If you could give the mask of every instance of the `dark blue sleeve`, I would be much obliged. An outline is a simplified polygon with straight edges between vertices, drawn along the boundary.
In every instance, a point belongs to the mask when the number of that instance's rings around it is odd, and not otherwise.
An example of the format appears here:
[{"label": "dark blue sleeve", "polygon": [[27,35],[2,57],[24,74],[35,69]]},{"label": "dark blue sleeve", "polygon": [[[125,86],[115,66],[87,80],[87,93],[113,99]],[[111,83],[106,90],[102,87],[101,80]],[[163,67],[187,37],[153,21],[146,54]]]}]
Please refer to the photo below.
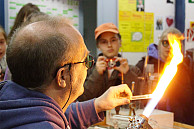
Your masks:
[{"label": "dark blue sleeve", "polygon": [[13,129],[61,129],[61,127],[60,127],[56,124],[52,122],[44,121],[36,123],[31,123],[27,124],[12,128]]},{"label": "dark blue sleeve", "polygon": [[65,115],[69,123],[70,128],[75,129],[75,128],[84,129],[89,127],[89,126],[99,122],[103,120],[104,119],[104,115],[103,112],[97,114],[94,106],[94,99],[91,100],[82,102],[80,102],[72,103],[67,109],[65,113]]}]

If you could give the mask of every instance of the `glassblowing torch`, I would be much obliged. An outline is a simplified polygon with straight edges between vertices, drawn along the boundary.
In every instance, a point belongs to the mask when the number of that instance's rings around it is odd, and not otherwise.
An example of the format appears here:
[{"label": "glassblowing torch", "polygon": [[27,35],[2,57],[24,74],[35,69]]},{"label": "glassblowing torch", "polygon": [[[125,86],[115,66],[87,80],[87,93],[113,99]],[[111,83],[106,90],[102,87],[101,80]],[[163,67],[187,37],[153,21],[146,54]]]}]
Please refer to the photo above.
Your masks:
[{"label": "glassblowing torch", "polygon": [[129,118],[129,123],[127,129],[141,129],[139,128],[144,129],[153,129],[148,123],[148,118],[145,116],[141,114],[137,116],[138,115],[136,115],[131,118]]}]

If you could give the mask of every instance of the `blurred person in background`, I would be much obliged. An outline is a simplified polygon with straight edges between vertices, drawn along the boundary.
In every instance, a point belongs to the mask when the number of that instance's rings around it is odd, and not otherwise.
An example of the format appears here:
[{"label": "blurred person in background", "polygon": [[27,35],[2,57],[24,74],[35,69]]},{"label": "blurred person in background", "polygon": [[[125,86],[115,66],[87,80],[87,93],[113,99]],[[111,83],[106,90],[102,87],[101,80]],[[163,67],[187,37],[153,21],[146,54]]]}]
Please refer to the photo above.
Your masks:
[{"label": "blurred person in background", "polygon": [[7,37],[5,32],[3,28],[2,27],[1,25],[0,27],[0,81],[3,81],[5,73],[5,72],[7,65],[6,61],[6,57],[5,53],[6,53],[7,42],[5,41],[7,41]]},{"label": "blurred person in background", "polygon": [[117,27],[112,23],[106,23],[99,26],[95,29],[95,35],[96,45],[98,49],[103,53],[98,54],[97,60],[94,68],[89,70],[88,71],[87,78],[84,84],[84,88],[85,88],[83,95],[78,98],[79,101],[89,100],[90,99],[98,97],[104,93],[110,86],[115,86],[123,83],[128,85],[130,89],[133,81],[135,82],[135,94],[138,94],[138,82],[137,76],[141,74],[140,70],[136,67],[128,64],[128,62],[126,58],[122,57],[119,53],[119,49],[121,46],[121,36]]},{"label": "blurred person in background", "polygon": [[[177,123],[178,122],[189,124],[194,124],[193,121],[193,117],[194,115],[191,113],[193,109],[192,108],[193,103],[192,98],[192,92],[191,81],[189,75],[189,68],[187,64],[184,61],[178,65],[178,69],[176,74],[173,79],[170,83],[165,92],[162,98],[159,102],[157,108],[162,110],[169,111],[174,113],[174,119]],[[164,68],[165,63],[169,61],[172,57],[171,52],[171,47],[169,43],[168,37],[168,33],[169,34],[177,35],[176,36],[180,42],[182,41],[183,37],[182,33],[177,29],[172,27],[165,30],[164,31],[161,36],[158,45],[154,44],[150,44],[148,48],[148,54],[146,66],[145,68],[145,63],[146,57],[144,57],[135,65],[143,72],[141,73],[146,73],[147,70],[149,65],[152,65],[153,67],[152,73],[158,81],[158,79]],[[144,85],[143,89],[141,91],[145,92],[149,91],[145,88],[149,88],[149,86]]]}]

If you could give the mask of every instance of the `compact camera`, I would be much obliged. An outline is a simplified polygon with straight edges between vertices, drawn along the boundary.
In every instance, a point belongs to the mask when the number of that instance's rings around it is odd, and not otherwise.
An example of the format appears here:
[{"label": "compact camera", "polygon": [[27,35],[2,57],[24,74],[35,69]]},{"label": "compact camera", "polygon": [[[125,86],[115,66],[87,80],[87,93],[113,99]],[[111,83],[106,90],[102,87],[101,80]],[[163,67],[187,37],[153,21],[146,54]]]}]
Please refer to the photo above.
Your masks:
[{"label": "compact camera", "polygon": [[106,61],[108,68],[111,68],[120,66],[120,62],[118,60],[116,63],[115,59],[116,61],[116,58],[109,58],[111,59],[106,59]]}]

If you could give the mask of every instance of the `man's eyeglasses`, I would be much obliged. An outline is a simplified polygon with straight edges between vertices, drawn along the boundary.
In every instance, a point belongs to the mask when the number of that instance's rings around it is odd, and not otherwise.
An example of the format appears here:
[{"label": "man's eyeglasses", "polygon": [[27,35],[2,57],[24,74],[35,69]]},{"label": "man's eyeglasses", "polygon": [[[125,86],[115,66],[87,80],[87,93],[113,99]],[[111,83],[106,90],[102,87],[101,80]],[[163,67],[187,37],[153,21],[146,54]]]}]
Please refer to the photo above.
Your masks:
[{"label": "man's eyeglasses", "polygon": [[162,40],[162,45],[166,48],[170,45],[168,40]]},{"label": "man's eyeglasses", "polygon": [[85,60],[86,61],[81,62],[71,63],[66,64],[63,66],[62,67],[66,66],[67,65],[75,64],[84,63],[85,65],[88,69],[92,68],[92,67],[94,64],[94,58],[90,55],[88,55]]}]

